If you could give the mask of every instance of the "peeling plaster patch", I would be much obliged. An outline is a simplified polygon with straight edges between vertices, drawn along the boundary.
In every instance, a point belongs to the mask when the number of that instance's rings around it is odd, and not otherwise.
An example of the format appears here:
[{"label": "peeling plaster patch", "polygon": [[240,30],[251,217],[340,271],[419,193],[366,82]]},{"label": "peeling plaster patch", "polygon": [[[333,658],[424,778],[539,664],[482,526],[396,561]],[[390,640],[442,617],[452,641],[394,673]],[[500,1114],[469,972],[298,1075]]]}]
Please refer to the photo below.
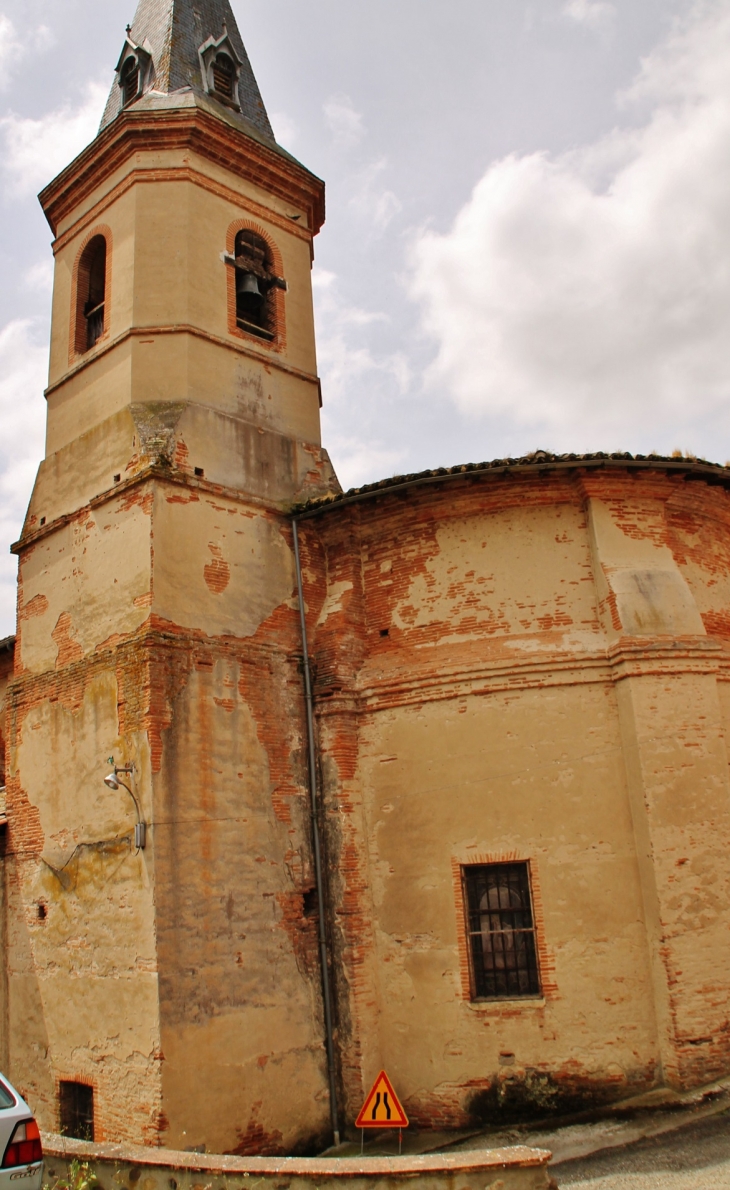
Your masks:
[{"label": "peeling plaster patch", "polygon": [[57,647],[56,668],[60,668],[80,659],[82,655],[82,649],[75,637],[72,618],[67,612],[63,612],[59,617],[51,636]]},{"label": "peeling plaster patch", "polygon": [[185,403],[159,402],[161,403],[131,404],[131,412],[139,439],[139,450],[142,457],[168,462],[174,457],[176,443],[176,431],[180,418],[186,407]]},{"label": "peeling plaster patch", "polygon": [[[153,609],[156,614],[181,628],[201,629],[209,636],[232,634],[239,638],[252,636],[277,608],[291,600],[294,584],[293,556],[279,519],[255,513],[223,497],[202,499],[199,503],[184,505],[170,503],[163,487],[157,494],[154,514],[155,536]],[[213,550],[209,542],[220,552],[210,557]]]},{"label": "peeling plaster patch", "polygon": [[39,594],[34,597],[24,606],[20,608],[18,619],[25,620],[42,616],[47,612],[49,604],[48,599],[43,595]]},{"label": "peeling plaster patch", "polygon": [[230,582],[230,567],[223,557],[220,548],[210,543],[208,547],[212,555],[212,560],[204,568],[204,579],[209,590],[216,594],[221,594],[228,586]]},{"label": "peeling plaster patch", "polygon": [[35,673],[65,665],[89,653],[110,638],[111,631],[121,635],[137,629],[147,617],[147,608],[134,602],[150,592],[150,521],[143,508],[121,501],[111,501],[93,512],[94,529],[90,530],[88,513],[61,527],[20,559],[20,575],[23,594],[38,613],[24,619],[20,650],[23,667]]},{"label": "peeling plaster patch", "polygon": [[[564,505],[545,507],[537,504],[527,517],[523,508],[494,510],[486,524],[486,537],[476,538],[485,531],[483,521],[476,525],[462,518],[452,518],[439,525],[416,559],[410,558],[411,578],[393,608],[393,625],[408,633],[431,634],[438,628],[440,640],[479,635],[501,636],[560,631],[593,622],[596,614],[590,582],[567,586],[562,578],[566,573],[591,579],[590,562],[581,508]],[[520,587],[519,580],[522,575],[530,579]]]},{"label": "peeling plaster patch", "polygon": [[343,611],[342,598],[345,593],[353,590],[353,582],[344,580],[332,584],[329,588],[317,622],[317,626],[321,626],[327,619],[332,614]]},{"label": "peeling plaster patch", "polygon": [[[113,838],[124,833],[134,821],[128,802],[103,784],[104,759],[118,748],[117,683],[114,674],[107,671],[97,676],[88,686],[79,711],[67,710],[60,702],[46,700],[30,710],[24,721],[18,752],[18,766],[23,775],[23,784],[31,805],[39,806],[46,847],[43,858],[55,869],[62,868],[76,844]],[[75,824],[73,830],[68,829],[70,820]]]}]

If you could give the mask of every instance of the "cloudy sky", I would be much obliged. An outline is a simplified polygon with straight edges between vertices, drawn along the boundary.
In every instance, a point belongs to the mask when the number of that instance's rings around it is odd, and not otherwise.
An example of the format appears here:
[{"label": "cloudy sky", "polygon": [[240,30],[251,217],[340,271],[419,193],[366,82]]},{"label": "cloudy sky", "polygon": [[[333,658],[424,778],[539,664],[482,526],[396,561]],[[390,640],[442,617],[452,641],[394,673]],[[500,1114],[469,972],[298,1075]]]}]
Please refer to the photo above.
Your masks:
[{"label": "cloudy sky", "polygon": [[[232,0],[279,141],[328,182],[328,220],[318,242],[315,278],[325,441],[345,487],[404,471],[523,453],[533,449],[692,452],[724,463],[730,455],[730,5],[724,0],[319,0]],[[51,270],[50,235],[34,194],[94,136],[134,0],[0,0],[0,637],[13,630],[15,565],[5,549],[18,535],[38,460],[42,454]]]}]

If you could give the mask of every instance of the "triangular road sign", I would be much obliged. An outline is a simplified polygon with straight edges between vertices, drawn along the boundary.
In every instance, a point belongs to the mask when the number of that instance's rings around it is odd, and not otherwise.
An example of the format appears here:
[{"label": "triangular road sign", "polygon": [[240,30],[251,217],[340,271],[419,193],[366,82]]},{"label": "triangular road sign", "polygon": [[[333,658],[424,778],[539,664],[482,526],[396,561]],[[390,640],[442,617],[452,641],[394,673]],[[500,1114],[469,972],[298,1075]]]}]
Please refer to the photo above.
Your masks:
[{"label": "triangular road sign", "polygon": [[408,1127],[409,1121],[398,1099],[385,1071],[381,1071],[376,1080],[361,1110],[356,1122],[356,1128],[376,1128],[380,1129]]}]

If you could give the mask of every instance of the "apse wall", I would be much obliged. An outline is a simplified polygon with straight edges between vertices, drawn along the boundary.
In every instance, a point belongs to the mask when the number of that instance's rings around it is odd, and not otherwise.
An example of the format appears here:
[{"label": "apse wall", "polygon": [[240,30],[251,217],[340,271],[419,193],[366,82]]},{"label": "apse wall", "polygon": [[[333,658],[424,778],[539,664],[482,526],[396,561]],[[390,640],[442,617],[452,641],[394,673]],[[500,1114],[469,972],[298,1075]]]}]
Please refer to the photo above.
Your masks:
[{"label": "apse wall", "polygon": [[[424,1125],[461,1126],[507,1113],[573,1107],[657,1084],[696,1085],[730,1069],[726,999],[730,984],[727,950],[728,892],[725,857],[730,836],[727,748],[730,585],[730,509],[724,468],[709,469],[709,477],[648,461],[642,464],[511,466],[390,485],[312,510],[302,523],[333,898],[343,1071],[347,1100],[353,1106],[377,1068],[388,1068],[413,1118]],[[465,903],[475,878],[501,864],[527,874],[538,975],[537,988],[499,997],[480,993],[473,937]]]}]

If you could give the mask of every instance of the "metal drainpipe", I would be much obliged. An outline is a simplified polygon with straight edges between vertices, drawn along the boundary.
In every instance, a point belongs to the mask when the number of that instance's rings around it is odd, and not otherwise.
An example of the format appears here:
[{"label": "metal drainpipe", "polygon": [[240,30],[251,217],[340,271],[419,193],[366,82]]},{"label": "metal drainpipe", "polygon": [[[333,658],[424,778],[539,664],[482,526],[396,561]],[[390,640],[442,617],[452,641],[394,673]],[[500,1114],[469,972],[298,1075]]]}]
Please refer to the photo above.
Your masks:
[{"label": "metal drainpipe", "polygon": [[293,519],[292,526],[300,615],[305,695],[312,827],[315,873],[319,916],[319,940],[329,1084],[331,1122],[335,1145],[340,1145],[332,1008],[325,916],[325,910],[320,835],[318,819],[318,785],[311,674],[309,657],[297,522]]}]

